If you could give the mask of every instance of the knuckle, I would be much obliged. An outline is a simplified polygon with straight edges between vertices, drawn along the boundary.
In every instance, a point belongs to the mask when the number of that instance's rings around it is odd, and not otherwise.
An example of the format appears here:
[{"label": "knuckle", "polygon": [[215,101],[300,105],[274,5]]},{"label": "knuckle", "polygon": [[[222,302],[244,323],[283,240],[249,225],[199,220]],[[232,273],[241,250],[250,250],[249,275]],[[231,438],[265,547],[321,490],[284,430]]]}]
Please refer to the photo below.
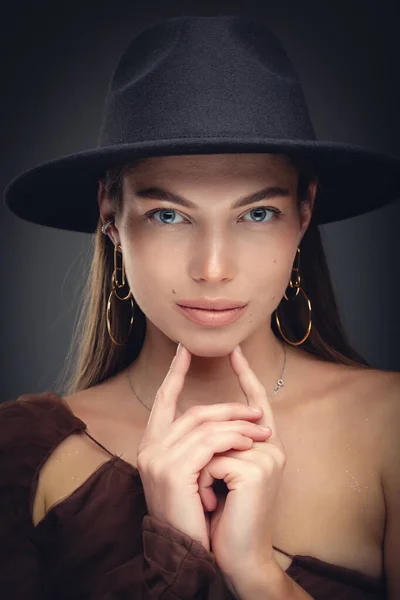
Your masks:
[{"label": "knuckle", "polygon": [[139,446],[138,452],[137,455],[137,464],[138,468],[143,470],[146,469],[148,462],[148,453],[146,449]]},{"label": "knuckle", "polygon": [[163,405],[167,405],[174,402],[173,395],[169,392],[163,387],[164,383],[158,390],[155,397],[155,402],[156,402]]},{"label": "knuckle", "polygon": [[165,390],[162,385],[157,391],[155,396],[155,400],[161,402],[161,403],[165,400],[166,396]]},{"label": "knuckle", "polygon": [[267,459],[268,468],[272,471],[282,470],[286,463],[286,457],[284,453],[282,453],[278,448],[278,450],[272,453],[273,454],[268,454]]},{"label": "knuckle", "polygon": [[268,473],[271,473],[275,471],[277,467],[277,463],[276,462],[275,457],[268,453],[264,458],[263,462],[264,466]]},{"label": "knuckle", "polygon": [[251,479],[255,482],[260,482],[264,480],[265,478],[265,470],[261,465],[254,463],[248,463],[248,464],[245,469],[249,469],[249,473],[251,477]]},{"label": "knuckle", "polygon": [[279,442],[275,447],[275,451],[274,455],[279,465],[286,464],[287,457],[286,450],[283,444]]},{"label": "knuckle", "polygon": [[216,423],[208,421],[203,421],[205,422],[200,423],[197,428],[201,435],[201,436],[207,440],[211,439],[214,435],[215,434],[218,427]]},{"label": "knuckle", "polygon": [[156,453],[153,447],[148,446],[138,451],[137,458],[137,464],[138,468],[143,470],[147,474],[153,477],[157,478],[167,470],[163,468],[162,459],[163,454],[162,450]]},{"label": "knuckle", "polygon": [[146,470],[146,459],[144,458],[142,453],[138,453],[137,456],[137,466],[138,470],[142,473]]},{"label": "knuckle", "polygon": [[277,454],[277,458],[279,466],[283,467],[286,465],[287,459],[286,453],[282,451],[281,451]]},{"label": "knuckle", "polygon": [[148,472],[150,473],[153,480],[161,483],[167,481],[170,469],[165,468],[164,463],[159,455],[149,460],[147,464],[148,466]]},{"label": "knuckle", "polygon": [[196,419],[199,417],[202,411],[202,407],[199,405],[192,405],[184,414],[191,418]]}]

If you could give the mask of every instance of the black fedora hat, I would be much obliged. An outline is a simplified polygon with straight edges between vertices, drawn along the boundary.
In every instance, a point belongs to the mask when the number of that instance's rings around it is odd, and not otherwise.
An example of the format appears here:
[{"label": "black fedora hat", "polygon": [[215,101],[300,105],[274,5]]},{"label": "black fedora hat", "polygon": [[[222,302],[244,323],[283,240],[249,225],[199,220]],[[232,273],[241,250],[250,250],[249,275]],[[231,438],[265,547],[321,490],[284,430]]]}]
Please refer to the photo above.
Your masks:
[{"label": "black fedora hat", "polygon": [[55,159],[19,174],[5,188],[5,203],[14,214],[28,221],[56,228],[93,233],[99,222],[97,195],[98,181],[108,169],[141,158],[166,155],[261,152],[266,153],[288,153],[312,160],[321,184],[316,199],[314,214],[318,223],[328,223],[368,212],[400,197],[400,159],[362,147],[316,139],[299,78],[280,43],[262,21],[239,15],[221,15],[209,17],[184,16],[161,20],[146,27],[135,36],[119,60],[108,90],[98,144],[96,148]]}]

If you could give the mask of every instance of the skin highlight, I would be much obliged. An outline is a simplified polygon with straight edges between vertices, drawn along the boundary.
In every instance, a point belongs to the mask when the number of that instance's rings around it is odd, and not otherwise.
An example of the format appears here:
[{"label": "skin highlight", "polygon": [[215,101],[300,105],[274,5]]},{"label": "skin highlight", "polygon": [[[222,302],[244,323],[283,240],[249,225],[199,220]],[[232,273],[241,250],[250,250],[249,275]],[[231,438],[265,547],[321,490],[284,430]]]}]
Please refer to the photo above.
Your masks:
[{"label": "skin highlight", "polygon": [[[309,189],[309,200],[299,213],[296,200],[298,172],[284,155],[262,154],[219,154],[157,157],[146,159],[124,176],[122,208],[116,215],[105,187],[100,184],[98,197],[101,217],[103,221],[114,215],[116,223],[106,230],[113,243],[122,245],[126,276],[134,298],[145,314],[147,322],[146,337],[140,355],[129,369],[131,379],[139,396],[150,406],[175,354],[177,344],[181,342],[193,354],[191,363],[179,401],[177,417],[195,404],[211,404],[223,402],[246,402],[227,355],[239,344],[256,375],[270,394],[281,371],[283,362],[282,342],[276,338],[270,327],[270,318],[287,288],[298,247],[311,219],[316,187],[313,183]],[[208,328],[194,324],[179,313],[175,305],[182,300],[205,297],[233,299],[249,303],[247,310],[238,321],[228,326]],[[176,202],[137,196],[140,190],[156,187],[183,197],[195,204],[196,208],[183,207]],[[288,191],[287,195],[270,197],[236,209],[231,206],[240,198],[253,194],[266,187],[278,187]],[[303,351],[287,346],[287,366]]]}]

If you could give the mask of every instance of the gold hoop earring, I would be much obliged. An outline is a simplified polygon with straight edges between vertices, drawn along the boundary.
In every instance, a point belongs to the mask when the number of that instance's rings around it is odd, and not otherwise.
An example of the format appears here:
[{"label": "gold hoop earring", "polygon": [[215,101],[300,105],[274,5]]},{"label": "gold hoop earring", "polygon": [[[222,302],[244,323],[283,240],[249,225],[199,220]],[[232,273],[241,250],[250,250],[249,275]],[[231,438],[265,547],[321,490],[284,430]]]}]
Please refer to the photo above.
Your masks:
[{"label": "gold hoop earring", "polygon": [[287,297],[286,290],[283,297],[287,300],[292,300],[301,292],[306,299],[309,311],[309,322],[306,334],[300,341],[294,342],[288,339],[283,332],[281,326],[278,314],[278,309],[275,310],[275,318],[277,326],[282,336],[287,343],[294,346],[298,346],[302,344],[308,337],[311,331],[312,321],[312,310],[311,303],[308,297],[304,291],[301,286],[300,265],[300,249],[298,246],[296,257],[298,258],[298,262],[297,267],[292,268],[296,273],[296,280],[293,284],[292,279],[290,277],[289,285],[292,289],[296,288],[296,293],[290,298]]},{"label": "gold hoop earring", "polygon": [[[131,289],[126,296],[120,297],[117,292],[117,288],[122,288],[126,284],[125,275],[125,271],[123,261],[122,248],[119,244],[114,247],[114,270],[112,274],[111,281],[112,289],[109,296],[107,304],[107,328],[110,338],[115,345],[121,346],[125,345],[130,335],[134,321],[134,306]],[[122,342],[117,342],[111,332],[110,316],[111,310],[111,300],[113,295],[121,301],[130,300],[131,306],[131,314],[129,330],[126,339]],[[121,267],[117,266],[118,249],[120,249],[121,261]],[[122,280],[121,284],[118,282],[117,271],[121,271],[122,275]]]}]

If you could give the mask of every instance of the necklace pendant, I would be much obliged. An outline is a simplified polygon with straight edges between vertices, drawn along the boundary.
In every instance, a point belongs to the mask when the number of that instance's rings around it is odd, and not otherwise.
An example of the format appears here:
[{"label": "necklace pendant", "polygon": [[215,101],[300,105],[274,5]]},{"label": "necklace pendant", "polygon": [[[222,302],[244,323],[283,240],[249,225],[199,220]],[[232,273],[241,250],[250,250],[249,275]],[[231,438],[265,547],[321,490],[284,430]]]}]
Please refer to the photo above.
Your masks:
[{"label": "necklace pendant", "polygon": [[284,386],[284,382],[283,379],[279,379],[277,382],[277,385],[274,390],[274,394],[278,393],[280,389],[280,388]]}]

